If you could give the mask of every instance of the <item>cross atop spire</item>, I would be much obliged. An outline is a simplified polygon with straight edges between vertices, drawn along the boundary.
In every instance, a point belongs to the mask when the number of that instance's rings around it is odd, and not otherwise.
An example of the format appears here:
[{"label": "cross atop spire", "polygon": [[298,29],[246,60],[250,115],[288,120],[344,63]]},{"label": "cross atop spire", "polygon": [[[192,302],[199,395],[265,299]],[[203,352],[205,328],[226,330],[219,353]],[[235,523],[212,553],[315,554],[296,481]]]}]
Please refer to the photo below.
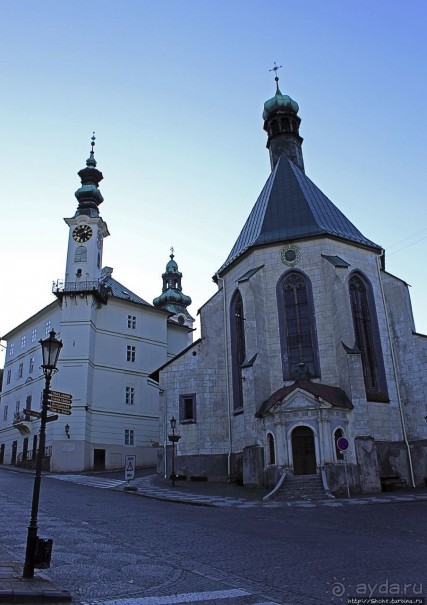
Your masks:
[{"label": "cross atop spire", "polygon": [[171,252],[170,257],[172,260],[174,257],[174,248],[173,245],[170,249]]},{"label": "cross atop spire", "polygon": [[278,84],[279,80],[277,73],[280,68],[282,68],[282,65],[278,66],[276,63],[276,61],[274,61],[274,67],[268,71],[274,71],[276,75],[275,74],[276,88],[276,94],[281,94]]},{"label": "cross atop spire", "polygon": [[87,166],[91,166],[96,167],[97,163],[94,157],[94,149],[96,137],[95,136],[95,132],[93,132],[93,134],[91,138],[91,148],[90,155],[86,163]]}]

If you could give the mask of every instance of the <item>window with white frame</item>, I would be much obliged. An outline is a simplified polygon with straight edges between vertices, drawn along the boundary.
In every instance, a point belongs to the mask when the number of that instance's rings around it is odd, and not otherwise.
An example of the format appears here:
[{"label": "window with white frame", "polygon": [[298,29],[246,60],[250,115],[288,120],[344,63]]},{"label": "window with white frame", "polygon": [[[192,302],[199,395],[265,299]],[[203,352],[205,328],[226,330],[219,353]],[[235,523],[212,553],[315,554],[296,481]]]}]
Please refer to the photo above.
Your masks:
[{"label": "window with white frame", "polygon": [[135,362],[136,348],[134,345],[127,345],[127,361],[130,362]]},{"label": "window with white frame", "polygon": [[15,408],[16,413],[19,413],[20,409],[20,401],[17,401],[16,404],[16,410]]},{"label": "window with white frame", "polygon": [[45,330],[45,334],[48,335],[49,335],[49,334],[51,330],[51,322],[49,319],[46,323]]},{"label": "window with white frame", "polygon": [[29,372],[30,374],[33,373],[34,368],[34,364],[35,360],[34,357],[31,357],[29,361]]},{"label": "window with white frame", "polygon": [[23,364],[22,361],[19,365],[18,370],[18,378],[22,378],[23,374]]},{"label": "window with white frame", "polygon": [[129,445],[133,446],[134,444],[134,430],[132,429],[125,429],[125,445]]},{"label": "window with white frame", "polygon": [[26,345],[26,336],[24,336],[26,335],[22,336],[21,341],[21,348],[24,348]]},{"label": "window with white frame", "polygon": [[31,338],[31,342],[36,342],[37,336],[37,329],[33,329],[32,332]]},{"label": "window with white frame", "polygon": [[8,369],[7,374],[7,378],[6,383],[9,384],[10,384],[11,378],[11,369]]},{"label": "window with white frame", "polygon": [[7,420],[8,412],[8,405],[5,405],[4,409],[3,420],[5,421]]},{"label": "window with white frame", "polygon": [[135,392],[135,388],[130,386],[126,386],[125,400],[127,405],[134,405]]},{"label": "window with white frame", "polygon": [[136,329],[136,316],[132,315],[128,315],[127,325],[129,329]]},{"label": "window with white frame", "polygon": [[11,343],[9,347],[9,356],[12,356],[14,353],[14,343]]}]

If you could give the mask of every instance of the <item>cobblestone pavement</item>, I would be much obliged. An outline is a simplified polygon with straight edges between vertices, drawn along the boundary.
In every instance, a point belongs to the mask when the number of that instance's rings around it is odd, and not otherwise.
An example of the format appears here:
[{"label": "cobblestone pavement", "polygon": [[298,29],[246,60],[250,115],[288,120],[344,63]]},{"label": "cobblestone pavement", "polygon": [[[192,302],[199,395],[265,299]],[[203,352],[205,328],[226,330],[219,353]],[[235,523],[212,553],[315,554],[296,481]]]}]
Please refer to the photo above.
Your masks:
[{"label": "cobblestone pavement", "polygon": [[[45,593],[41,601],[34,600],[34,595],[25,602],[59,603],[46,595],[46,589],[69,591],[75,605],[164,605],[184,603],[231,605],[347,605],[339,595],[353,594],[361,581],[378,586],[383,582],[427,584],[423,555],[426,551],[421,507],[427,494],[419,490],[409,495],[400,492],[346,500],[265,504],[260,501],[261,491],[247,491],[229,486],[222,495],[215,485],[171,485],[152,476],[139,477],[129,485],[137,490],[123,493],[128,483],[115,476],[98,474],[46,475],[43,480],[39,519],[40,533],[54,539],[52,567],[45,573],[36,572],[39,579],[47,578],[48,584],[38,585]],[[32,477],[0,471],[0,496],[1,500],[0,531],[1,539],[17,562],[22,561],[29,513]],[[3,558],[4,567],[0,566],[0,585],[5,585],[8,560]],[[189,498],[198,506],[187,506]],[[162,499],[180,503],[175,505]]]}]

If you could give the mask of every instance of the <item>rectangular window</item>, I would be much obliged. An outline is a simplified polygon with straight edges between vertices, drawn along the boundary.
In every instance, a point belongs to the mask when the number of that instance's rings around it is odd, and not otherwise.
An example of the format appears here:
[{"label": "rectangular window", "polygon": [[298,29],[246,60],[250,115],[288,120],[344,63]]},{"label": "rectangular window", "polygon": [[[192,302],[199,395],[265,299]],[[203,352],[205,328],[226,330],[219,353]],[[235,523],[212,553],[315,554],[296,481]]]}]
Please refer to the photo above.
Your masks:
[{"label": "rectangular window", "polygon": [[20,401],[17,401],[16,404],[16,410],[15,410],[17,414],[19,413],[20,409]]},{"label": "rectangular window", "polygon": [[34,367],[34,357],[31,357],[29,361],[29,372],[30,374],[33,373]]},{"label": "rectangular window", "polygon": [[179,419],[181,423],[196,423],[196,394],[194,393],[192,394],[184,394],[179,396]]},{"label": "rectangular window", "polygon": [[135,391],[134,387],[127,386],[126,389],[126,398],[125,396],[126,404],[129,405],[134,405],[134,401]]},{"label": "rectangular window", "polygon": [[127,361],[130,362],[135,362],[135,358],[136,348],[134,345],[128,345],[127,348]]},{"label": "rectangular window", "polygon": [[19,364],[18,373],[18,378],[22,378],[23,374],[23,363],[21,363]]},{"label": "rectangular window", "polygon": [[37,334],[37,330],[35,329],[32,330],[31,342],[36,342]]},{"label": "rectangular window", "polygon": [[11,343],[9,349],[9,356],[12,356],[14,353],[14,343]]},{"label": "rectangular window", "polygon": [[21,348],[24,348],[26,345],[26,336],[22,336],[21,341]]},{"label": "rectangular window", "polygon": [[51,322],[49,319],[46,323],[45,330],[45,334],[48,335],[49,335],[49,334],[51,330]]},{"label": "rectangular window", "polygon": [[7,372],[7,384],[10,384],[11,378],[11,370],[10,368]]},{"label": "rectangular window", "polygon": [[5,421],[7,420],[8,412],[8,405],[5,405],[4,409],[3,420]]},{"label": "rectangular window", "polygon": [[129,445],[133,446],[134,444],[134,430],[132,429],[125,429],[125,445]]},{"label": "rectangular window", "polygon": [[136,316],[130,315],[128,315],[128,324],[127,324],[129,329],[136,329]]}]

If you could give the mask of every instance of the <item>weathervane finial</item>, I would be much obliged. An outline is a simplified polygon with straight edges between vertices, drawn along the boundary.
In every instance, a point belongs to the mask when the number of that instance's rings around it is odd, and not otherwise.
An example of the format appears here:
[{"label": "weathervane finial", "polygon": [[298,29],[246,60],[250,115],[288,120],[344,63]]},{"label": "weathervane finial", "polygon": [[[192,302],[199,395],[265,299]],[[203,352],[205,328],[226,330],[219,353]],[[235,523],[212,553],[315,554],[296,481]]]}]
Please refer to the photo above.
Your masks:
[{"label": "weathervane finial", "polygon": [[91,154],[94,154],[94,149],[96,137],[95,138],[95,133],[93,130],[93,134],[91,138]]},{"label": "weathervane finial", "polygon": [[171,253],[170,258],[173,259],[174,257],[174,248],[173,245],[170,249]]}]

